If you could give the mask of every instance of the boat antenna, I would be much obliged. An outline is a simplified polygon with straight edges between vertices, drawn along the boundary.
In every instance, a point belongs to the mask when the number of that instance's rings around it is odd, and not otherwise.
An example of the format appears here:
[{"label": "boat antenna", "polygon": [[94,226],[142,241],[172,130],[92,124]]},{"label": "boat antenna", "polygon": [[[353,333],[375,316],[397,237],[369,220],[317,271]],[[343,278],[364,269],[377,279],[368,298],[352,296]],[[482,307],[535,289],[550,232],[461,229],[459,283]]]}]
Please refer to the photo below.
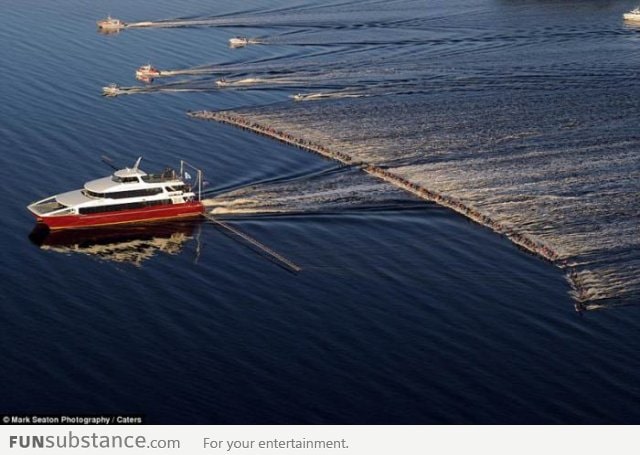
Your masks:
[{"label": "boat antenna", "polygon": [[140,163],[142,159],[142,156],[140,156],[136,161],[133,168],[134,171],[137,171]]}]

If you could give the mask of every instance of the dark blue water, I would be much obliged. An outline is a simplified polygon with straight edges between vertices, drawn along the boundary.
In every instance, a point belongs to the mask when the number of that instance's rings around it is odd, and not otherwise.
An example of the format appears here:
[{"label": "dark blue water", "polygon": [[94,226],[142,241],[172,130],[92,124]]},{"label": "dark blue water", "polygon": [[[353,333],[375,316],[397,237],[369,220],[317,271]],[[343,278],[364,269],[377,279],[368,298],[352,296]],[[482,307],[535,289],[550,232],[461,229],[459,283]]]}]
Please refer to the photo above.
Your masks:
[{"label": "dark blue water", "polygon": [[[554,65],[571,75],[572,65],[584,71],[577,53],[571,63],[557,50],[563,40],[583,54],[608,55],[615,65],[604,60],[592,77],[604,85],[598,99],[606,98],[607,77],[622,73],[631,97],[635,86],[637,32],[619,19],[630,2],[463,2],[343,4],[339,7],[278,1],[212,5],[201,0],[182,2],[106,2],[98,8],[71,0],[52,3],[33,0],[0,4],[0,119],[0,175],[4,181],[2,263],[0,412],[142,413],[152,423],[639,423],[638,309],[634,305],[577,314],[564,271],[515,247],[509,240],[458,215],[304,151],[224,125],[189,120],[187,109],[260,109],[264,118],[281,118],[299,84],[274,84],[251,90],[215,90],[212,77],[185,81],[182,87],[212,87],[199,92],[154,92],[108,99],[99,96],[101,86],[113,81],[134,86],[133,69],[147,62],[173,69],[220,64],[269,66],[296,77],[322,74],[323,65],[341,74],[336,82],[310,85],[311,90],[352,90],[343,77],[362,84],[363,74],[344,76],[345,60],[370,71],[366,50],[403,64],[415,41],[431,43],[432,57],[419,48],[426,67],[440,60],[434,80],[444,107],[472,99],[481,114],[486,84],[504,83],[512,94],[519,84],[505,75],[527,56],[526,67]],[[35,199],[76,187],[110,172],[98,159],[104,153],[126,166],[143,154],[143,169],[160,169],[183,158],[204,168],[210,197],[238,206],[262,207],[260,216],[240,212],[227,220],[299,264],[304,270],[295,275],[206,222],[28,238],[35,224],[24,206]],[[94,21],[108,13],[128,21],[225,16],[225,27],[146,28],[107,36],[95,32]],[[572,117],[602,119],[615,130],[614,141],[638,142],[632,129],[624,138],[612,112],[591,111],[572,94]],[[415,69],[370,73],[372,85],[403,78],[424,88],[425,70],[417,59]],[[296,111],[314,110],[362,112],[360,99],[298,104]],[[272,39],[272,43],[231,50],[226,40],[237,33]],[[537,97],[525,96],[534,120],[522,129],[541,131]],[[616,91],[613,99],[620,108],[622,124],[638,111]],[[480,114],[464,119],[464,131],[484,131],[487,123]],[[461,144],[449,120],[449,136],[439,138],[442,152]],[[557,85],[549,71],[541,73],[549,87],[532,89],[544,94]],[[376,111],[369,110],[355,123],[375,125]],[[301,113],[299,131],[319,135]],[[626,261],[634,246],[621,241],[620,256]],[[637,157],[631,150],[626,162],[632,177]],[[410,167],[424,162],[402,155],[403,164]],[[395,143],[420,134],[409,126],[410,134],[396,136]],[[372,148],[360,149],[371,159],[383,160]],[[424,11],[418,19],[402,12],[419,7]],[[390,103],[386,91],[366,91]],[[482,52],[494,61],[479,69]],[[440,121],[455,109],[432,112]],[[452,81],[472,78],[461,90]],[[395,141],[380,133],[380,145]],[[635,217],[620,218],[633,229]],[[257,76],[236,71],[231,78]],[[607,143],[607,127],[597,131]]]}]

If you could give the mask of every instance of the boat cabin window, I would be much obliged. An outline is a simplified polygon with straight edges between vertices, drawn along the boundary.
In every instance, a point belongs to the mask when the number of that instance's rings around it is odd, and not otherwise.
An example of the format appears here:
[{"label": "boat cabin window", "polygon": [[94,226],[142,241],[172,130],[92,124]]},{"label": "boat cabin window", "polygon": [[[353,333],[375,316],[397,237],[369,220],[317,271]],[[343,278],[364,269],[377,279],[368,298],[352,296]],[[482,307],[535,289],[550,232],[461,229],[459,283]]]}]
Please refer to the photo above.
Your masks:
[{"label": "boat cabin window", "polygon": [[150,196],[155,195],[162,193],[162,188],[150,188],[148,189],[135,190],[127,191],[123,191],[108,193],[106,193],[106,197],[116,199],[136,197]]},{"label": "boat cabin window", "polygon": [[104,197],[104,193],[99,193],[84,189],[84,190],[81,191],[83,195],[93,198],[102,198]]},{"label": "boat cabin window", "polygon": [[98,198],[104,198],[119,199],[136,197],[151,196],[156,195],[162,193],[162,188],[151,188],[145,189],[113,192],[103,193],[99,193],[84,189],[82,193],[89,197]]},{"label": "boat cabin window", "polygon": [[180,191],[184,192],[186,187],[186,185],[175,185],[166,187],[165,186],[165,190],[168,192],[173,192]]},{"label": "boat cabin window", "polygon": [[94,207],[84,207],[79,209],[79,214],[90,214],[110,212],[117,211],[134,209],[162,205],[167,205],[172,204],[172,201],[168,199],[162,200],[146,201],[129,203],[119,204],[106,205]]},{"label": "boat cabin window", "polygon": [[119,183],[138,183],[139,181],[138,177],[119,177],[115,175],[112,176],[112,181]]}]

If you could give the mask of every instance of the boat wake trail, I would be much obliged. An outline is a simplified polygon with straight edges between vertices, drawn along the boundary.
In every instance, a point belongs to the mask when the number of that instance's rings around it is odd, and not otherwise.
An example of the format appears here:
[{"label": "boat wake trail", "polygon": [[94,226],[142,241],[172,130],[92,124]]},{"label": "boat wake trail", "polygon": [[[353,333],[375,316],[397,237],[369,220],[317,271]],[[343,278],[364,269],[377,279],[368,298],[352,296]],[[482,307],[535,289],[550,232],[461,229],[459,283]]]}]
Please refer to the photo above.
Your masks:
[{"label": "boat wake trail", "polygon": [[[315,10],[307,10],[303,7],[295,7],[269,11],[248,11],[235,14],[218,16],[207,16],[133,22],[127,22],[123,28],[132,29],[157,28],[217,27],[245,27],[302,28],[317,29],[341,30],[346,26],[351,26],[345,19],[345,13],[352,11],[352,5],[343,3],[333,5],[323,11]],[[363,21],[370,27],[380,28],[392,26],[403,16],[392,8],[394,6],[386,6],[376,2],[364,2],[371,3],[371,8],[361,15]]]},{"label": "boat wake trail", "polygon": [[282,77],[248,77],[248,78],[224,80],[220,80],[215,84],[221,87],[245,87],[249,86],[270,84],[275,85],[296,85],[305,83],[305,81],[292,78]]},{"label": "boat wake trail", "polygon": [[283,65],[266,64],[257,62],[255,63],[247,63],[243,64],[227,63],[211,65],[202,65],[191,68],[161,70],[160,74],[152,76],[155,78],[166,78],[180,76],[212,76],[219,75],[242,74],[252,73],[261,74],[268,74],[276,70],[288,70],[289,68]]},{"label": "boat wake trail", "polygon": [[203,86],[199,86],[190,82],[176,82],[171,84],[157,85],[122,87],[113,85],[108,87],[103,88],[103,92],[102,95],[108,97],[115,97],[119,96],[141,94],[160,93],[183,92],[208,92],[216,89],[214,84],[211,82]]},{"label": "boat wake trail", "polygon": [[323,173],[318,175],[304,176],[291,180],[276,181],[243,187],[202,201],[212,215],[297,214],[337,212],[347,210],[372,210],[404,207],[408,205],[414,207],[405,194],[394,187],[383,182],[372,180],[357,169],[351,168],[342,168],[337,172]]},{"label": "boat wake trail", "polygon": [[166,70],[161,71],[159,75],[154,77],[160,78],[182,76],[202,76],[224,74],[226,74],[230,71],[219,67],[217,68],[196,68],[188,69]]},{"label": "boat wake trail", "polygon": [[192,20],[187,19],[185,20],[169,20],[136,22],[128,23],[125,28],[131,29],[148,28],[170,28],[193,27],[211,27],[224,25],[228,25],[227,21],[216,19],[212,19]]},{"label": "boat wake trail", "polygon": [[296,101],[315,101],[333,99],[356,98],[360,98],[370,96],[374,96],[371,94],[361,93],[351,90],[342,90],[344,91],[324,92],[299,93],[297,94],[291,95],[291,98]]}]

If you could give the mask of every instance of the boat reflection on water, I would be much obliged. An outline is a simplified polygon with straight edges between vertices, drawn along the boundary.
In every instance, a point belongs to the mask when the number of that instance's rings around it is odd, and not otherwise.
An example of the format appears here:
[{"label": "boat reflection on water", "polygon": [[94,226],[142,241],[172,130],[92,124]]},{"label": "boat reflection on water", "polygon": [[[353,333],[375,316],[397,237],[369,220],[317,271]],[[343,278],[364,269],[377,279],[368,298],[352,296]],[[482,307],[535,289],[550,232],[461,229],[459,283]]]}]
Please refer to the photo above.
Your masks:
[{"label": "boat reflection on water", "polygon": [[96,257],[102,260],[124,263],[129,263],[138,266],[158,253],[176,255],[180,253],[186,244],[196,236],[202,223],[201,219],[186,221],[159,223],[153,223],[93,228],[52,231],[41,225],[37,225],[29,235],[31,241],[43,250],[66,254],[77,253]]},{"label": "boat reflection on water", "polygon": [[99,34],[104,35],[118,35],[121,31],[122,30],[116,29],[110,29],[98,28],[97,31]]}]

